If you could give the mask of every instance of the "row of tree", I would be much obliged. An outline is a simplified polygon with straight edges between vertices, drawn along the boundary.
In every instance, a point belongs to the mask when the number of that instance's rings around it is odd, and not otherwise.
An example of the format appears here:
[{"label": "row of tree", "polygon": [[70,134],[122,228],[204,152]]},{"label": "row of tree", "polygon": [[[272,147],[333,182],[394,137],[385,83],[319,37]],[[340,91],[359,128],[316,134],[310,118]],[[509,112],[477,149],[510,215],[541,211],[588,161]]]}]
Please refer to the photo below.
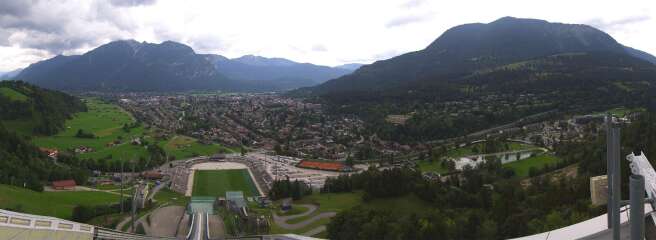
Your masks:
[{"label": "row of tree", "polygon": [[299,200],[304,196],[312,194],[312,188],[304,182],[298,180],[290,181],[288,177],[286,179],[280,180],[275,180],[273,183],[269,193],[269,197],[273,200],[277,200],[285,198],[291,198],[295,200]]}]

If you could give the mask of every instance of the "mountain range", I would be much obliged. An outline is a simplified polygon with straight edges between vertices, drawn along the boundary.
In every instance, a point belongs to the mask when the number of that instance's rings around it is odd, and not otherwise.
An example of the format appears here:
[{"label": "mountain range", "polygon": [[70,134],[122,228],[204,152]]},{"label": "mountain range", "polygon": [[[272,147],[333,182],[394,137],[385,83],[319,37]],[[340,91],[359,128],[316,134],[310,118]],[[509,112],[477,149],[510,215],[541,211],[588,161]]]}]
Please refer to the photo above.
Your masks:
[{"label": "mountain range", "polygon": [[24,69],[21,68],[20,68],[7,72],[0,72],[0,81],[7,79],[11,79],[15,77],[17,75]]},{"label": "mountain range", "polygon": [[[350,93],[354,95],[387,94],[391,92],[422,90],[427,91],[426,85],[450,83],[463,83],[466,77],[474,73],[514,63],[566,53],[598,53],[615,54],[620,57],[636,58],[656,64],[656,58],[647,53],[621,45],[609,35],[602,31],[586,25],[553,23],[542,20],[505,17],[486,24],[481,23],[467,24],[454,27],[448,30],[424,49],[409,53],[361,67],[353,73],[324,83],[317,86],[298,90],[296,94],[325,95],[342,95]],[[597,62],[598,66],[591,63],[590,68],[600,67],[605,62]],[[571,55],[576,59],[584,55]]]},{"label": "mountain range", "polygon": [[248,55],[237,58],[231,59],[218,55],[209,55],[204,55],[207,60],[213,63],[218,71],[230,79],[236,80],[254,86],[259,86],[259,89],[255,87],[250,87],[250,89],[261,90],[284,90],[316,85],[324,82],[350,73],[357,69],[353,66],[349,67],[337,66],[339,67],[331,67],[316,65],[308,63],[299,63],[289,60],[281,58],[268,58],[252,55]]},{"label": "mountain range", "polygon": [[[81,55],[66,56],[60,55],[31,65],[10,78],[23,80],[48,88],[77,91],[170,91],[205,90],[248,91],[281,91],[304,87],[291,93],[297,95],[324,96],[344,96],[397,95],[401,94],[414,95],[421,91],[429,95],[445,89],[444,84],[452,86],[468,82],[473,74],[499,70],[503,66],[538,59],[554,59],[549,56],[567,53],[590,53],[605,59],[613,54],[620,58],[630,57],[655,64],[656,58],[645,52],[622,45],[606,33],[590,26],[575,24],[552,23],[542,20],[505,17],[489,23],[475,23],[456,26],[446,31],[424,49],[367,65],[349,64],[333,67],[296,62],[282,58],[268,58],[251,55],[231,59],[217,54],[198,54],[190,47],[179,43],[168,41],[158,44],[125,40],[111,42]],[[612,62],[596,61],[584,66],[593,70],[600,68],[622,70],[606,64]],[[539,74],[539,69],[529,68],[521,74]],[[569,57],[585,59],[584,55],[574,54]],[[573,80],[576,74],[568,74]]]},{"label": "mountain range", "polygon": [[330,67],[296,62],[281,58],[268,58],[250,55],[232,59],[213,54],[198,54],[190,47],[177,42],[167,41],[157,44],[127,40],[121,40],[108,43],[81,55],[65,56],[61,55],[32,64],[15,75],[6,78],[22,80],[52,89],[75,91],[177,91],[200,90],[253,91],[279,91],[314,85],[351,73],[355,68],[355,64],[348,67]]}]

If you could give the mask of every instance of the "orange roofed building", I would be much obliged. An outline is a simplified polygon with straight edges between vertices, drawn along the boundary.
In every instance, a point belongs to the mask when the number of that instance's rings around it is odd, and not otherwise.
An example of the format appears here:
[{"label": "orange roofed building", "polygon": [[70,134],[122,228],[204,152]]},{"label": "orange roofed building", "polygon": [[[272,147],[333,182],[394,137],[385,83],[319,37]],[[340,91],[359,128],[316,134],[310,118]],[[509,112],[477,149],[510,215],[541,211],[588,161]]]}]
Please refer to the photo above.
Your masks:
[{"label": "orange roofed building", "polygon": [[345,170],[345,165],[341,163],[337,162],[320,162],[314,161],[302,160],[297,166],[297,167],[304,168],[321,170],[332,171],[341,171]]},{"label": "orange roofed building", "polygon": [[76,182],[73,180],[61,180],[59,181],[53,181],[52,183],[52,187],[57,190],[73,190],[76,186]]}]

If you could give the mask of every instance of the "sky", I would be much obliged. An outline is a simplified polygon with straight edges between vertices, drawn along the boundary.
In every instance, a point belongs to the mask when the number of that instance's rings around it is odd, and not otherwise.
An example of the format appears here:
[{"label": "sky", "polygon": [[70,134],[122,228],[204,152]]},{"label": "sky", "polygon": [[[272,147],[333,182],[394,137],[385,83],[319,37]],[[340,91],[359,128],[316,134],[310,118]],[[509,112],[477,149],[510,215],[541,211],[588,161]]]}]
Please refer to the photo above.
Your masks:
[{"label": "sky", "polygon": [[369,63],[424,48],[448,29],[461,24],[478,22],[487,23],[505,16],[542,19],[552,22],[587,24],[598,28],[608,33],[621,43],[656,55],[656,0],[624,0],[620,1],[592,0],[560,0],[482,1],[460,0],[456,1],[426,0],[254,0],[210,1],[176,0],[1,0],[0,5],[0,72],[26,67],[30,64],[60,54],[81,54],[114,40],[127,39],[158,43],[169,39],[189,45],[198,53],[213,53],[233,58],[249,54],[271,57],[282,57],[297,61],[332,66],[349,63]]}]

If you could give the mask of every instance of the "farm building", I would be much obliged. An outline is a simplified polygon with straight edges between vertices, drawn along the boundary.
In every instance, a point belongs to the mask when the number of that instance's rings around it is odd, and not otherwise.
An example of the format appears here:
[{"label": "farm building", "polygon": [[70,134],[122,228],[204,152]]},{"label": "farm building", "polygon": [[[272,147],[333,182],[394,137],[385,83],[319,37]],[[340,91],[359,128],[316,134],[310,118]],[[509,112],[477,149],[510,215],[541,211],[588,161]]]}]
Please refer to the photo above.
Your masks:
[{"label": "farm building", "polygon": [[52,158],[54,159],[58,157],[58,155],[59,151],[57,149],[53,149],[40,147],[39,150],[44,153],[48,155],[48,157]]},{"label": "farm building", "polygon": [[151,180],[157,180],[162,179],[164,175],[162,173],[155,171],[147,171],[149,172],[145,172],[141,175],[145,178]]},{"label": "farm building", "polygon": [[59,181],[53,181],[52,183],[52,187],[57,190],[73,190],[76,186],[76,182],[73,180],[61,180]]}]

